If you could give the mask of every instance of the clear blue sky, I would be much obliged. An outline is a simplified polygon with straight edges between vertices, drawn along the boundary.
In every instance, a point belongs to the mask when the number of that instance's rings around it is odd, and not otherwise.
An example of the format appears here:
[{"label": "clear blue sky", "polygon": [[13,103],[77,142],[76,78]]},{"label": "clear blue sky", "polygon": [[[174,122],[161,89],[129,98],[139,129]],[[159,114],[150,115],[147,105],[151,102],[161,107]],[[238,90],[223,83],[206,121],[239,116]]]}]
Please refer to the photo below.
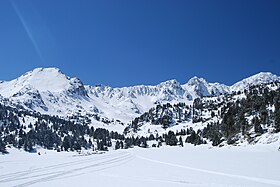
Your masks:
[{"label": "clear blue sky", "polygon": [[142,84],[155,84],[170,79],[176,79],[183,84],[191,77],[196,75],[205,78],[211,82],[216,81],[230,85],[243,78],[262,71],[269,71],[280,76],[280,0],[236,0],[232,1],[218,0],[97,0],[0,0],[0,80],[10,80],[36,67],[59,67],[66,75],[79,77],[84,83],[94,85],[99,83],[115,87]]}]

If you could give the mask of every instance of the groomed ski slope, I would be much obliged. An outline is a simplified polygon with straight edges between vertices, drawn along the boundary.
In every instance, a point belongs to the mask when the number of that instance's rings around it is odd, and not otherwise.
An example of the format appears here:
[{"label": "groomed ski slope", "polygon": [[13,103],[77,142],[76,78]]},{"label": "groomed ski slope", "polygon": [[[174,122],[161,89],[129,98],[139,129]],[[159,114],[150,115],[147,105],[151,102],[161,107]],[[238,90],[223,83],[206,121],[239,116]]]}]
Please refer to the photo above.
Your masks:
[{"label": "groomed ski slope", "polygon": [[10,148],[10,155],[0,155],[0,186],[38,186],[42,187],[57,186],[92,186],[121,187],[128,186],[141,187],[145,186],[162,187],[177,187],[175,186],[201,187],[248,186],[254,187],[275,186],[280,186],[280,151],[277,151],[277,143],[270,145],[260,145],[241,147],[234,147],[212,148],[208,146],[197,146],[187,145],[183,148],[177,147],[173,147],[151,148],[147,149],[137,148],[126,150],[110,151],[104,154],[93,154],[87,155],[85,150],[82,154],[71,152],[67,153],[65,152],[57,153],[53,151],[40,150],[41,156],[36,153],[32,154]]}]

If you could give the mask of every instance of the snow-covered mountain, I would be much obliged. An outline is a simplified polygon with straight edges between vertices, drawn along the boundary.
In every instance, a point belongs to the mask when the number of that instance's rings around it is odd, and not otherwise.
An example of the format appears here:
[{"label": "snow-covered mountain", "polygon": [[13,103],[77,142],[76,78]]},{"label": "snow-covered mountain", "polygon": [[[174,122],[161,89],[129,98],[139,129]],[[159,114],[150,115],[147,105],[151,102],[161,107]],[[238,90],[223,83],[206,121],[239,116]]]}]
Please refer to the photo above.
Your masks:
[{"label": "snow-covered mountain", "polygon": [[[215,146],[221,146],[242,144],[246,141],[250,144],[261,143],[268,144],[277,141],[280,135],[280,105],[279,101],[280,95],[280,81],[278,77],[270,73],[260,73],[239,82],[231,86],[227,86],[219,83],[209,83],[203,78],[193,77],[183,85],[175,80],[169,80],[153,86],[140,85],[131,87],[115,88],[103,85],[91,86],[86,86],[77,78],[70,78],[56,68],[37,68],[11,81],[0,81],[0,152],[5,153],[7,145],[33,152],[35,145],[59,151],[64,150],[96,149],[103,151],[109,147],[122,148],[130,148],[134,146],[149,147],[147,140],[152,147],[159,147],[163,144],[172,146],[181,145],[185,142],[196,145],[205,144],[211,144]],[[113,146],[111,139],[115,141]]]},{"label": "snow-covered mountain", "polygon": [[269,72],[261,72],[257,74],[250,77],[244,79],[236,83],[230,87],[230,90],[233,91],[237,91],[246,89],[250,87],[251,86],[268,83],[274,82],[278,82],[280,81],[280,77],[276,76]]},{"label": "snow-covered mountain", "polygon": [[206,96],[214,96],[248,88],[249,86],[264,83],[279,81],[280,78],[270,73],[260,73],[236,83],[232,86],[228,86],[218,83],[208,83],[205,79],[196,77],[191,78],[186,84],[181,84],[175,80],[166,81],[154,86],[149,86],[143,85],[119,88],[114,88],[102,85],[92,86],[86,86],[77,78],[71,78],[62,73],[58,68],[38,68],[26,73],[18,78],[10,81],[4,81],[0,82],[0,95],[7,100],[15,104],[22,105],[25,109],[36,111],[45,114],[63,116],[89,116],[93,122],[98,124],[96,121],[96,115],[110,122],[117,120],[126,123],[139,116],[157,104],[164,104],[169,103],[174,104],[180,102],[191,104],[195,98]]},{"label": "snow-covered mountain", "polygon": [[208,83],[205,79],[201,78],[199,78],[195,76],[196,77],[191,78],[187,83],[183,85],[184,89],[189,91],[191,94],[193,98],[201,97],[206,96],[216,96],[222,94],[224,94],[230,92],[230,88],[227,86],[223,84],[217,83]]},{"label": "snow-covered mountain", "polygon": [[79,104],[83,101],[87,102],[88,96],[86,90],[82,82],[77,78],[72,78],[68,77],[62,73],[59,69],[55,68],[38,68],[26,73],[18,78],[11,81],[2,81],[0,84],[0,93],[3,97],[7,98],[14,103],[21,104],[27,109],[34,110],[43,113],[55,115],[71,115],[79,108]]},{"label": "snow-covered mountain", "polygon": [[37,68],[33,70],[28,72],[16,79],[11,81],[4,81],[0,84],[1,88],[1,91],[2,95],[6,97],[10,97],[19,92],[22,88],[27,87],[38,90],[40,92],[51,92],[53,93],[66,91],[67,90],[73,94],[76,92],[75,94],[82,96],[86,96],[86,93],[82,83],[79,79],[75,78],[70,78],[65,75],[57,68]]},{"label": "snow-covered mountain", "polygon": [[118,119],[118,117],[123,116],[122,120],[130,120],[146,111],[152,107],[157,103],[165,103],[170,102],[172,103],[182,101],[186,102],[190,102],[192,97],[187,90],[183,89],[183,87],[175,80],[171,80],[159,84],[155,86],[145,86],[143,85],[130,87],[118,88],[113,88],[106,86],[86,86],[86,89],[89,96],[96,104],[98,108],[109,116],[112,115],[113,118]]}]

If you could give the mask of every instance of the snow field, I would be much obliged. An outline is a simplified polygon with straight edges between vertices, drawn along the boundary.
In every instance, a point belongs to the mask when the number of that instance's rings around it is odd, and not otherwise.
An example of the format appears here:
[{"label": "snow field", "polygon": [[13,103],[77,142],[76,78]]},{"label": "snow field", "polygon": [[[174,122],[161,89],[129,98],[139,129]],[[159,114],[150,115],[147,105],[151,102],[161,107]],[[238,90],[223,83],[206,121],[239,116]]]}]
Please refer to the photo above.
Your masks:
[{"label": "snow field", "polygon": [[88,151],[84,151],[80,154],[73,152],[65,152],[57,153],[53,151],[40,150],[41,155],[28,153],[14,149],[10,149],[10,155],[0,155],[0,186],[106,186],[132,186],[136,187],[149,186],[157,187],[178,186],[199,186],[204,187],[213,186],[231,186],[235,187],[244,186],[253,187],[280,186],[280,164],[279,159],[280,153],[277,149],[277,143],[269,145],[259,145],[249,146],[213,148],[205,145],[199,146],[185,145],[185,147],[167,147],[143,149],[141,148],[136,148],[125,150],[110,151],[103,154],[87,154]]}]

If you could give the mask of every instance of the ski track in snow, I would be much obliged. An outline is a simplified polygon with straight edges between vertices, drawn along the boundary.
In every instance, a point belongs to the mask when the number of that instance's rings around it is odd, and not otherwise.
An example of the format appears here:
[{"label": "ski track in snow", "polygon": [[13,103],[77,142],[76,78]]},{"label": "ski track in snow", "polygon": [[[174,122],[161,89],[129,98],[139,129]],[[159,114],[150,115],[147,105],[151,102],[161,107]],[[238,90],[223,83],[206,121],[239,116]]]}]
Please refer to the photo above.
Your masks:
[{"label": "ski track in snow", "polygon": [[29,186],[38,183],[65,178],[71,177],[72,176],[76,176],[98,171],[118,166],[127,162],[134,158],[134,154],[127,152],[120,152],[116,154],[107,155],[103,155],[99,158],[93,157],[89,159],[85,159],[77,161],[67,162],[59,164],[38,168],[30,169],[23,171],[5,174],[0,176],[0,185],[6,185],[11,182],[16,183],[11,186],[22,187]]},{"label": "ski track in snow", "polygon": [[143,160],[149,161],[155,163],[162,164],[170,166],[175,167],[186,169],[201,172],[211,174],[223,176],[234,178],[236,178],[248,180],[261,183],[272,185],[280,186],[280,181],[276,180],[261,178],[252,177],[239,175],[232,174],[220,172],[205,169],[201,169],[193,167],[185,166],[171,163],[165,162],[160,161],[152,159],[137,155],[136,157]]}]

